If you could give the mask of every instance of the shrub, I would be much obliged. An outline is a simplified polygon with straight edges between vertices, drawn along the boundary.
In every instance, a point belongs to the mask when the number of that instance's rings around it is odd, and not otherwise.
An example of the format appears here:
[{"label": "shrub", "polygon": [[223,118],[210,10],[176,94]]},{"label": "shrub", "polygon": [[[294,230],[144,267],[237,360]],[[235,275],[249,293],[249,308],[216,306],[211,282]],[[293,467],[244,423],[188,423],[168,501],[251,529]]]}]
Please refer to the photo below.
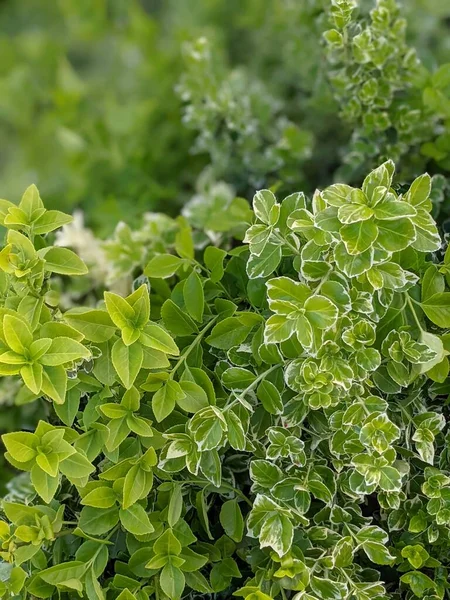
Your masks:
[{"label": "shrub", "polygon": [[[357,13],[357,3],[352,0],[335,0],[330,10],[330,21],[334,28],[325,32],[324,36],[327,43],[330,66],[329,77],[340,106],[343,119],[353,127],[352,140],[342,161],[355,170],[361,165],[381,157],[390,157],[397,161],[402,160],[402,166],[407,173],[414,172],[429,158],[434,158],[441,168],[448,170],[447,145],[448,132],[443,121],[449,114],[448,92],[450,65],[445,63],[433,73],[428,71],[417,56],[417,51],[406,43],[406,31],[407,23],[396,0],[378,0],[369,17]],[[418,150],[413,156],[406,156],[413,146],[422,150],[423,157]]]},{"label": "shrub", "polygon": [[34,185],[27,189],[19,205],[0,201],[1,220],[9,232],[0,255],[1,283],[0,374],[20,384],[15,395],[20,404],[39,403],[45,416],[33,430],[3,434],[7,461],[24,473],[2,502],[0,592],[5,596],[114,598],[132,600],[238,596],[249,600],[395,597],[399,594],[443,598],[448,585],[446,562],[450,522],[450,483],[446,428],[450,339],[449,251],[443,255],[439,233],[430,215],[430,176],[421,175],[400,195],[392,187],[394,164],[389,160],[367,175],[361,189],[335,183],[309,199],[299,191],[278,202],[271,190],[257,191],[247,217],[216,245],[181,219],[173,223],[173,235],[157,248],[127,296],[107,292],[97,306],[60,309],[56,293],[66,279],[86,273],[84,262],[71,250],[49,244],[52,232],[70,219],[60,211],[46,211]]}]

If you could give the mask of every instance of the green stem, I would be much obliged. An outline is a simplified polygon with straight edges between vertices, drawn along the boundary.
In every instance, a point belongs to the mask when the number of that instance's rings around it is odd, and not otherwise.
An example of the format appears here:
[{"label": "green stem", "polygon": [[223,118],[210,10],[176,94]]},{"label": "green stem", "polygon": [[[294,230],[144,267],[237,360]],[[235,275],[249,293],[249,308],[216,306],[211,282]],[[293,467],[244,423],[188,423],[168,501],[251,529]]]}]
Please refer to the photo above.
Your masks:
[{"label": "green stem", "polygon": [[281,243],[289,248],[295,255],[299,255],[301,251],[297,248],[287,240],[280,234],[277,232],[273,231],[272,233],[275,238]]},{"label": "green stem", "polygon": [[[95,561],[98,555],[102,549],[103,547],[103,543],[98,549],[90,560],[86,563],[85,567],[85,572],[87,572],[91,567]],[[117,524],[109,533],[104,540],[108,541],[116,532],[119,528],[119,524]]]},{"label": "green stem", "polygon": [[415,309],[413,303],[413,299],[408,295],[410,294],[406,294],[406,301],[411,312],[413,316],[413,318],[417,326],[422,333],[424,331],[419,320]]},{"label": "green stem", "polygon": [[[219,487],[227,489],[234,492],[237,495],[251,507],[253,507],[253,503],[248,499],[242,491],[225,482],[221,482]],[[212,485],[208,480],[204,480],[199,478],[200,479],[192,479],[184,480],[182,484],[190,483],[199,485],[205,487]]]},{"label": "green stem", "polygon": [[324,283],[328,280],[331,273],[331,271],[329,271],[321,280],[317,288],[315,289],[314,294],[315,295],[319,294],[320,291]]},{"label": "green stem", "polygon": [[57,538],[72,534],[74,530],[70,529],[64,529],[55,534],[55,538]]},{"label": "green stem", "polygon": [[235,398],[232,402],[228,403],[233,396],[230,395],[224,409],[229,409],[233,406],[239,402],[243,401],[245,397],[250,391],[256,387],[261,380],[262,380],[269,374],[283,365],[277,364],[271,367],[256,377],[257,378]]},{"label": "green stem", "polygon": [[219,318],[219,315],[216,315],[199,333],[193,341],[184,351],[171,371],[169,378],[173,379],[174,376],[179,367],[184,363],[190,354],[193,350],[203,338],[204,336]]},{"label": "green stem", "polygon": [[[232,298],[224,286],[219,280],[218,282],[214,282],[214,284],[218,286],[227,297],[230,301],[234,302],[235,300],[236,299]],[[203,265],[194,259],[192,261],[199,269],[207,274],[209,279],[211,276],[211,271],[208,269]]]}]

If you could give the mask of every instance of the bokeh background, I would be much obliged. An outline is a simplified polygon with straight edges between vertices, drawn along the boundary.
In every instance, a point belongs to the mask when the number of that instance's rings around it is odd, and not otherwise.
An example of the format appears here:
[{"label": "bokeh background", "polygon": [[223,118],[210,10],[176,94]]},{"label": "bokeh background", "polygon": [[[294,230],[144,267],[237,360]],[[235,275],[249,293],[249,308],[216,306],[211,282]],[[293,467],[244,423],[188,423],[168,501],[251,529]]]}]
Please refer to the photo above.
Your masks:
[{"label": "bokeh background", "polygon": [[[0,196],[17,202],[28,184],[36,182],[47,205],[70,212],[81,207],[88,225],[102,237],[110,233],[120,219],[136,225],[145,210],[162,210],[174,214],[196,194],[206,193],[219,181],[232,186],[234,194],[250,197],[255,187],[275,184],[309,191],[336,178],[356,179],[367,165],[385,153],[385,148],[358,148],[349,148],[359,119],[342,115],[343,99],[329,81],[336,67],[329,58],[322,34],[332,27],[332,0],[4,0],[0,2]],[[400,5],[400,17],[407,20],[406,41],[431,73],[450,58],[450,4],[441,0],[409,0]],[[361,0],[359,18],[366,18],[376,2]],[[395,10],[395,2],[381,2]]]}]

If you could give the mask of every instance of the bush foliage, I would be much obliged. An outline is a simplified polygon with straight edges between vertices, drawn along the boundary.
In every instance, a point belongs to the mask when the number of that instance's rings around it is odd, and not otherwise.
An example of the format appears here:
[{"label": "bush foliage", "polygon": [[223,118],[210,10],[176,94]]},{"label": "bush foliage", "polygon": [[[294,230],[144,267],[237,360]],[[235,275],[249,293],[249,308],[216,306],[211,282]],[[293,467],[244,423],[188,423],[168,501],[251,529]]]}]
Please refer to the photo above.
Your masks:
[{"label": "bush foliage", "polygon": [[430,210],[431,177],[422,174],[400,195],[392,187],[394,164],[389,160],[367,175],[360,189],[336,183],[308,198],[300,191],[278,202],[271,190],[260,190],[245,214],[217,246],[196,235],[184,218],[171,222],[171,237],[152,255],[126,296],[107,291],[97,306],[60,309],[53,278],[86,274],[86,264],[71,250],[49,244],[49,234],[71,219],[59,211],[45,209],[35,185],[27,189],[19,205],[1,201],[1,219],[8,231],[0,259],[2,296],[0,374],[21,381],[16,397],[21,404],[36,402],[44,407],[36,429],[3,434],[7,461],[28,475],[20,495],[13,491],[3,499],[1,592],[6,596],[116,598],[123,600],[236,594],[250,600],[277,598],[366,598],[400,594],[443,598],[448,587],[445,558],[450,524],[448,458],[445,434],[450,318],[449,253],[440,254],[441,240]]},{"label": "bush foliage", "polygon": [[26,188],[19,204],[0,199],[0,224],[5,234],[0,256],[0,415],[3,450],[0,460],[0,598],[116,600],[226,600],[360,600],[414,598],[442,600],[449,594],[450,462],[447,422],[450,372],[449,119],[448,7],[437,0],[413,0],[402,6],[394,0],[218,0],[187,3],[109,0],[17,3],[7,0],[0,7],[2,61],[0,115],[2,195],[14,199]]}]

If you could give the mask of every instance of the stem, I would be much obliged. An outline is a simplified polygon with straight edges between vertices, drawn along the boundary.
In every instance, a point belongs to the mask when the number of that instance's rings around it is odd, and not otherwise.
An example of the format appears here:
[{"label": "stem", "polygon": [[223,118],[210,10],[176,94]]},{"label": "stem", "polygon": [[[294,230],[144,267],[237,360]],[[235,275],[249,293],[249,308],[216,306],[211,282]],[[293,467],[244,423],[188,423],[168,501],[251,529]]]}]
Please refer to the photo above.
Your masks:
[{"label": "stem", "polygon": [[[203,265],[194,259],[192,261],[195,265],[197,267],[208,275],[208,278],[210,278],[212,272]],[[230,296],[230,295],[224,286],[219,280],[218,282],[214,282],[214,284],[218,286],[227,297],[230,301],[234,302],[235,299]]]},{"label": "stem", "polygon": [[57,538],[72,534],[73,532],[73,530],[71,529],[64,529],[55,534],[55,538]]},{"label": "stem", "polygon": [[287,246],[295,255],[299,255],[301,251],[297,248],[287,240],[280,234],[274,231],[272,233],[275,238],[283,244]]},{"label": "stem", "polygon": [[[98,549],[94,555],[86,564],[85,572],[87,572],[91,567],[92,566],[103,547],[103,545],[100,545]],[[117,524],[109,533],[105,539],[107,541],[115,534],[119,527],[119,524]]]},{"label": "stem", "polygon": [[324,283],[328,280],[331,273],[331,271],[329,271],[321,280],[317,288],[315,289],[314,294],[315,295],[319,294],[320,291]]},{"label": "stem", "polygon": [[220,315],[216,315],[199,333],[193,341],[184,351],[181,355],[177,362],[174,366],[170,373],[169,379],[173,379],[174,376],[179,367],[183,364],[197,344],[202,340],[204,336],[207,332],[214,324],[218,319]]},{"label": "stem", "polygon": [[[281,363],[276,365],[274,365],[256,377],[256,379],[246,388],[230,403],[225,405],[224,409],[229,409],[236,404],[243,401],[248,392],[250,392],[253,388],[257,386],[259,382],[263,379],[269,374],[278,368],[282,367]],[[233,397],[230,394],[228,401]]]},{"label": "stem", "polygon": [[[221,482],[220,487],[232,491],[248,504],[251,507],[253,507],[253,503],[248,499],[242,491],[225,482]],[[199,485],[203,485],[203,487],[208,487],[206,486],[212,485],[210,481],[199,479],[189,479],[183,481],[183,484],[190,483]]]},{"label": "stem", "polygon": [[423,329],[419,320],[415,309],[413,304],[412,299],[409,295],[410,294],[406,294],[406,301],[411,312],[413,316],[413,318],[417,326],[422,333]]}]

